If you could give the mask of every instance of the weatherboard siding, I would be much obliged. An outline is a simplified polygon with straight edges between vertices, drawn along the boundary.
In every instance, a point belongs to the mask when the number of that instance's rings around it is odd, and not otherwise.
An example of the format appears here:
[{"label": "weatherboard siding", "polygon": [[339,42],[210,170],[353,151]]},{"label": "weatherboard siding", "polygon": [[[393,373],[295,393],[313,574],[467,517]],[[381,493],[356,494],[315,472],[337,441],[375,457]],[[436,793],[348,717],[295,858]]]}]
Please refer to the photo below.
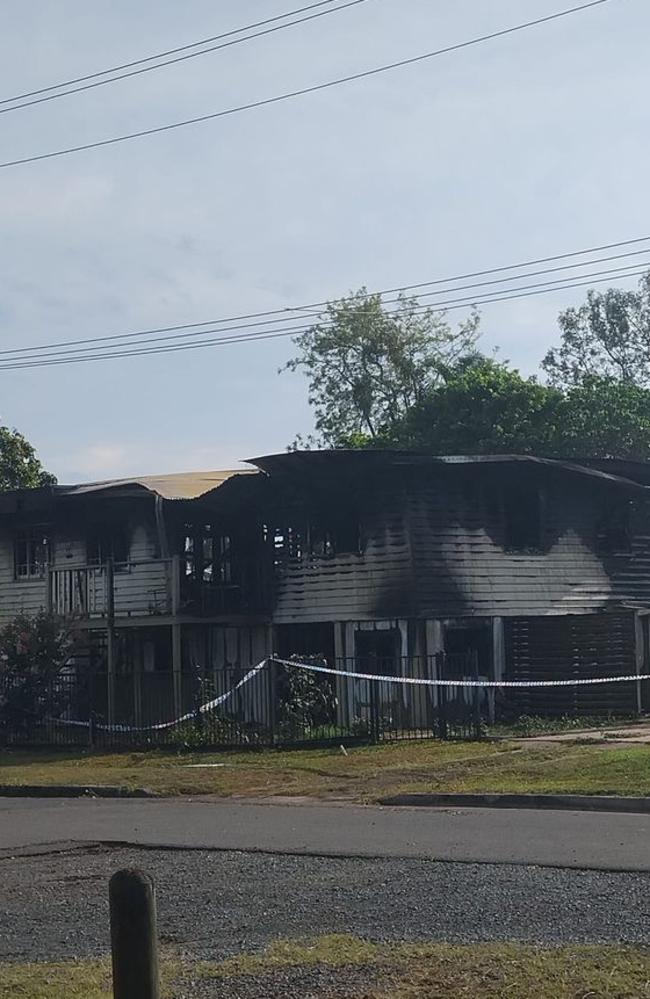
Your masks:
[{"label": "weatherboard siding", "polygon": [[361,553],[349,553],[327,558],[305,557],[291,561],[281,569],[275,582],[274,624],[309,622],[370,620],[392,617],[407,617],[415,611],[411,552],[401,493],[392,492],[380,500],[372,498],[360,517]]},{"label": "weatherboard siding", "polygon": [[602,510],[602,491],[565,482],[545,484],[542,547],[541,553],[512,553],[505,548],[503,516],[488,492],[483,491],[479,482],[469,497],[466,483],[449,481],[412,492],[409,499],[409,515],[419,616],[437,617],[583,614],[599,610],[615,597],[615,586],[604,560],[596,549],[596,529]]},{"label": "weatherboard siding", "polygon": [[[115,617],[149,616],[169,612],[170,564],[155,558],[155,538],[147,525],[137,524],[132,528],[128,566],[117,568],[114,575]],[[19,614],[35,614],[48,608],[48,576],[26,580],[14,578],[14,532],[6,529],[0,532],[0,623],[6,623]],[[78,585],[73,572],[87,566],[86,538],[76,535],[70,524],[52,529],[50,550],[52,571],[72,574],[60,583],[62,588]],[[98,568],[89,576],[87,601],[94,617],[104,617],[107,611],[105,569]]]}]

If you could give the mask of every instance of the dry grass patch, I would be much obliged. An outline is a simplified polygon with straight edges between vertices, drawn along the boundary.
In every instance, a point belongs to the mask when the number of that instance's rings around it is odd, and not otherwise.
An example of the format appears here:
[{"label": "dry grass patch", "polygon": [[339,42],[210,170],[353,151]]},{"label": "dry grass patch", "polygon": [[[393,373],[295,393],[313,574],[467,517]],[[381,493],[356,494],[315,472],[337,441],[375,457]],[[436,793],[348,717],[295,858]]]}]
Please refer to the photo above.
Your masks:
[{"label": "dry grass patch", "polygon": [[349,992],[350,999],[357,995],[366,999],[433,999],[543,999],[648,999],[650,995],[650,950],[635,947],[587,946],[542,948],[513,944],[481,944],[460,946],[441,944],[374,944],[351,936],[333,935],[306,941],[278,941],[261,953],[235,957],[216,965],[201,965],[197,971],[200,979],[225,980],[237,995],[237,982],[247,981],[246,995],[251,995],[251,979],[258,983],[260,999],[267,994],[264,984],[271,985],[279,969],[320,967],[333,969],[366,967],[374,983],[357,991],[356,987]]},{"label": "dry grass patch", "polygon": [[[322,969],[349,984],[348,999],[539,999],[650,999],[650,950],[637,947],[597,946],[542,948],[513,944],[448,945],[444,944],[375,944],[353,936],[332,935],[304,941],[278,940],[261,953],[240,955],[218,963],[163,960],[163,998],[172,999],[193,994],[193,983],[201,986],[200,994],[208,996],[211,982],[218,996],[244,994],[252,999],[279,999],[286,978],[281,972],[295,968],[299,982],[301,970]],[[29,963],[0,963],[0,999],[106,999],[111,996],[109,959],[97,960]]]},{"label": "dry grass patch", "polygon": [[[0,962],[0,999],[106,999],[113,996],[110,962],[110,958],[71,961],[19,963],[15,962]],[[176,991],[174,983],[181,975],[181,965],[176,959],[169,957],[161,961],[161,978],[163,986],[163,999],[174,999]]]},{"label": "dry grass patch", "polygon": [[368,803],[401,792],[433,791],[458,792],[564,793],[650,795],[650,746],[620,746],[567,743],[522,745],[508,742],[448,742],[426,741],[352,748],[344,755],[339,748],[292,751],[265,751],[245,753],[176,753],[159,751],[117,754],[78,751],[69,753],[8,751],[0,752],[0,784],[112,784],[130,788],[145,787],[162,794],[264,797],[278,795],[336,798]]}]

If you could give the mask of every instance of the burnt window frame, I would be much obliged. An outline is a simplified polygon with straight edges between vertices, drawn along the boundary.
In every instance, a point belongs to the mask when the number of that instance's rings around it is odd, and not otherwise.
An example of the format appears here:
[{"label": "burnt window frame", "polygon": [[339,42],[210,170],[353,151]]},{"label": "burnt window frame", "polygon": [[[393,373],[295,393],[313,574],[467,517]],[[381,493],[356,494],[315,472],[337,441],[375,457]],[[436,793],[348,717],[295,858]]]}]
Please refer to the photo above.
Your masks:
[{"label": "burnt window frame", "polygon": [[236,585],[234,569],[234,556],[235,546],[232,532],[223,530],[222,526],[212,523],[188,522],[183,523],[181,539],[181,554],[183,579],[199,585],[218,588],[224,588]]},{"label": "burnt window frame", "polygon": [[[17,528],[13,533],[12,545],[13,549],[14,573],[14,582],[31,581],[45,578],[50,563],[52,542],[50,525],[33,525]],[[18,550],[19,545],[25,545],[25,559],[19,561]],[[27,570],[21,573],[18,567],[23,567]],[[42,557],[38,557],[39,551]]]},{"label": "burnt window frame", "polygon": [[[596,526],[596,540],[598,551],[605,555],[629,555],[632,550],[632,525],[633,501],[629,496],[623,499],[619,499],[605,503],[603,512]],[[617,516],[622,512],[622,517]]]},{"label": "burnt window frame", "polygon": [[128,524],[117,523],[108,521],[104,523],[93,523],[88,526],[86,534],[86,563],[89,567],[100,568],[107,565],[109,557],[112,561],[115,571],[122,572],[127,571],[130,565],[131,539],[131,532]]},{"label": "burnt window frame", "polygon": [[[533,481],[528,483],[520,483],[507,489],[503,489],[502,500],[503,546],[506,553],[514,555],[543,555],[545,551],[546,505],[546,494],[538,482]],[[532,526],[521,526],[522,519],[521,508],[529,505],[527,500],[532,500],[536,509],[532,513],[530,519]],[[517,520],[519,520],[519,534],[517,534]]]},{"label": "burnt window frame", "polygon": [[[298,513],[287,522],[277,526],[263,525],[263,537],[272,547],[274,565],[280,568],[292,562],[302,562],[306,560],[325,561],[346,555],[354,555],[359,556],[363,554],[361,520],[356,510],[345,511],[345,516],[335,517],[318,513]],[[344,528],[348,529],[347,537]]]}]

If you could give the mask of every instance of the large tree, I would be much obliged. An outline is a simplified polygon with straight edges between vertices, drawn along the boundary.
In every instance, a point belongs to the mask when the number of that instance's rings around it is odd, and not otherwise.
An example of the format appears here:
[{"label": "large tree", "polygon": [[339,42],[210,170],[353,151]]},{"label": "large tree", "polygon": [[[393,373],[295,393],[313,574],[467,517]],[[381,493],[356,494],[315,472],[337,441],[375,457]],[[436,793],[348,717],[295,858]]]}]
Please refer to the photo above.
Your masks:
[{"label": "large tree", "polygon": [[445,384],[434,389],[395,427],[386,445],[423,450],[433,454],[530,453],[566,458],[619,457],[650,459],[650,390],[611,378],[590,377],[567,391],[541,384],[534,378],[525,378],[517,371],[487,359],[458,368]]},{"label": "large tree", "polygon": [[39,486],[55,483],[57,478],[44,470],[34,448],[24,436],[14,429],[4,426],[0,426],[0,491],[21,488],[35,488]]},{"label": "large tree", "polygon": [[316,443],[333,447],[352,443],[360,437],[378,440],[440,383],[445,373],[458,359],[475,351],[478,334],[478,316],[475,312],[453,329],[442,313],[421,307],[415,299],[400,295],[390,308],[385,306],[380,295],[369,293],[363,288],[346,298],[329,304],[317,323],[293,340],[299,352],[284,368],[294,371],[302,368],[309,380],[309,401],[315,413]]},{"label": "large tree", "polygon": [[484,357],[456,367],[445,383],[433,389],[418,403],[394,429],[386,443],[409,449],[417,449],[439,454],[502,453],[548,452],[554,443],[558,411],[564,400],[563,392],[539,383],[533,378],[525,378],[505,364]]},{"label": "large tree", "polygon": [[650,271],[640,279],[638,291],[611,288],[602,293],[592,290],[588,291],[586,303],[578,308],[570,308],[560,314],[561,346],[549,350],[542,363],[551,383],[560,387],[579,385],[587,378],[594,376],[615,379],[630,384],[650,387]]}]

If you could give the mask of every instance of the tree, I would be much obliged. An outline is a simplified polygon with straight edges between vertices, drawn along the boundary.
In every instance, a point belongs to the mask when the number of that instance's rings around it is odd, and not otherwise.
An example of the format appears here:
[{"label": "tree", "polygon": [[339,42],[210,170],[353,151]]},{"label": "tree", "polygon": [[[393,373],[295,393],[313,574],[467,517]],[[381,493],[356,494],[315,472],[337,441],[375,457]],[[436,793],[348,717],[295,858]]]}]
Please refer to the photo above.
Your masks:
[{"label": "tree", "polygon": [[565,399],[561,391],[541,384],[534,378],[523,378],[519,372],[493,360],[483,358],[457,368],[445,384],[435,388],[409,412],[400,425],[395,427],[390,443],[394,446],[424,450],[434,454],[525,453],[545,453],[554,446],[558,413]]},{"label": "tree", "polygon": [[334,447],[353,444],[361,439],[379,440],[434,388],[458,359],[475,351],[479,319],[475,312],[455,329],[448,324],[443,313],[421,308],[416,300],[400,294],[395,309],[385,309],[381,296],[362,289],[348,297],[328,304],[321,320],[294,340],[299,352],[282,370],[303,369],[309,380],[309,401],[315,411],[316,443]]},{"label": "tree", "polygon": [[422,450],[435,454],[528,453],[564,458],[614,457],[650,460],[650,390],[612,378],[587,377],[582,384],[566,391],[540,383],[534,378],[525,378],[517,371],[486,358],[459,369],[447,383],[435,389],[407,415],[386,443],[392,446]]},{"label": "tree", "polygon": [[549,350],[542,362],[542,367],[547,373],[552,384],[564,388],[580,384],[585,378],[594,377],[619,379],[625,383],[650,386],[650,271],[641,278],[638,291],[626,291],[612,287],[603,293],[590,290],[587,296],[587,302],[578,308],[571,308],[560,314],[561,346]]},{"label": "tree", "polygon": [[56,483],[56,478],[43,469],[34,448],[21,433],[5,426],[0,426],[0,491],[22,488],[34,488],[45,485]]},{"label": "tree", "polygon": [[558,412],[558,423],[555,429],[555,450],[564,456],[577,458],[584,457],[627,458],[641,460],[650,460],[650,389],[614,378],[600,378],[592,376],[585,379],[582,384],[569,390]]},{"label": "tree", "polygon": [[19,615],[0,630],[0,734],[7,738],[18,733],[30,733],[48,718],[59,714],[68,706],[69,689],[59,676],[74,654],[78,640],[78,633],[56,616],[42,612],[33,616]]}]

